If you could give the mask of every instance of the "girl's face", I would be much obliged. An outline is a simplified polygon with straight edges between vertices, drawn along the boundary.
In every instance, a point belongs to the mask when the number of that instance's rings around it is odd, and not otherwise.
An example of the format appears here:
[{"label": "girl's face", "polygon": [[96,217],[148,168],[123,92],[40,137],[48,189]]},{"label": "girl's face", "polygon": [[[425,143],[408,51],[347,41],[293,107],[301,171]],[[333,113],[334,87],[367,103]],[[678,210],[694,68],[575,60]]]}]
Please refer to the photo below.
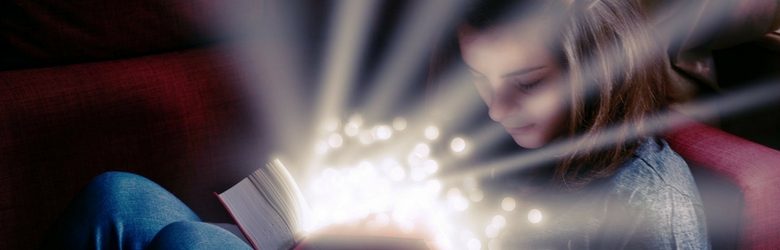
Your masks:
[{"label": "girl's face", "polygon": [[517,32],[518,28],[508,27],[501,27],[478,31],[467,25],[459,28],[458,37],[463,59],[469,68],[475,79],[474,83],[481,97],[488,107],[491,119],[501,124],[512,137],[517,144],[526,148],[539,148],[563,133],[564,127],[566,104],[563,92],[564,80],[562,67],[545,44],[545,36],[533,34],[543,34],[542,30],[525,29],[522,35]]}]

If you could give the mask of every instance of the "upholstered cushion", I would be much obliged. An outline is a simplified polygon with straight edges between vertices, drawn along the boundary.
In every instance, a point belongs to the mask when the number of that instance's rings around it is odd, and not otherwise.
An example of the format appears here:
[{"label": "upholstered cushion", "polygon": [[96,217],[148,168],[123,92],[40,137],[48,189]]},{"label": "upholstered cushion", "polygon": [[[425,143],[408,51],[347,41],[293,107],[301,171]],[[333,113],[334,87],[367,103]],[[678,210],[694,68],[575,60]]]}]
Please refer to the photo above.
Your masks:
[{"label": "upholstered cushion", "polygon": [[[744,249],[772,249],[780,244],[780,200],[780,152],[753,142],[732,135],[717,129],[695,122],[691,122],[668,133],[666,137],[672,148],[692,165],[722,178],[739,188],[743,197],[741,224],[736,226],[740,227],[740,247]],[[733,216],[732,214],[714,215],[717,216]],[[705,213],[709,210],[705,206]]]}]

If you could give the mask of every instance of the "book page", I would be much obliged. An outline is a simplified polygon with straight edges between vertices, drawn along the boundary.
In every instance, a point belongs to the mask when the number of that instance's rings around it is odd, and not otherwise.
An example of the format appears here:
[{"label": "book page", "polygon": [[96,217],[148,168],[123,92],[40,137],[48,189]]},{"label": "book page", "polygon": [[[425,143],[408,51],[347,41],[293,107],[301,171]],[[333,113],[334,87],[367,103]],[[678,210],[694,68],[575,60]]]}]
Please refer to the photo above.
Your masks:
[{"label": "book page", "polygon": [[259,170],[248,177],[274,208],[286,223],[293,234],[298,238],[303,235],[304,224],[306,226],[309,209],[303,196],[297,184],[292,176],[280,160],[276,159],[266,165],[265,169]]},{"label": "book page", "polygon": [[302,229],[307,208],[306,204],[293,178],[279,160],[275,160],[252,174],[226,191],[218,195],[245,235],[256,249],[291,249],[303,236]]},{"label": "book page", "polygon": [[295,242],[293,234],[282,218],[261,193],[257,189],[249,179],[245,179],[240,182],[230,189],[219,195],[226,207],[238,224],[244,234],[256,249],[288,249],[293,246]]}]

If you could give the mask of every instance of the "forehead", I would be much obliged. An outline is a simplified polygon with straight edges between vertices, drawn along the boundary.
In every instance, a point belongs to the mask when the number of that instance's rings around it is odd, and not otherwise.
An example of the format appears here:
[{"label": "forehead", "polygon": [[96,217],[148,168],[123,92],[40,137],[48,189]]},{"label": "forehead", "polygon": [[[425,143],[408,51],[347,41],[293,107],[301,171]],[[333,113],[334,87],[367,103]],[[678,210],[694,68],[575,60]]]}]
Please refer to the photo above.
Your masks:
[{"label": "forehead", "polygon": [[501,75],[525,67],[546,64],[553,62],[547,43],[544,38],[548,37],[543,29],[538,27],[518,26],[503,26],[482,30],[477,30],[467,25],[458,28],[458,37],[463,58],[466,63],[473,69],[485,75]]}]

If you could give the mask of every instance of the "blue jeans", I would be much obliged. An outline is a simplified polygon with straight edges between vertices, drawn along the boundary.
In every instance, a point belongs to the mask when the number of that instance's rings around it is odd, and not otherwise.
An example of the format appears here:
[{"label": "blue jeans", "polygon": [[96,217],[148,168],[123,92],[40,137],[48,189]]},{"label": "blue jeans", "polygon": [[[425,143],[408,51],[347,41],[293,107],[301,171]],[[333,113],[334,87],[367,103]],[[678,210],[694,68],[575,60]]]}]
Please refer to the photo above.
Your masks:
[{"label": "blue jeans", "polygon": [[73,201],[53,229],[46,242],[45,249],[252,249],[235,235],[217,226],[202,222],[194,212],[165,189],[150,180],[134,174],[118,172],[107,172],[95,178]]}]

